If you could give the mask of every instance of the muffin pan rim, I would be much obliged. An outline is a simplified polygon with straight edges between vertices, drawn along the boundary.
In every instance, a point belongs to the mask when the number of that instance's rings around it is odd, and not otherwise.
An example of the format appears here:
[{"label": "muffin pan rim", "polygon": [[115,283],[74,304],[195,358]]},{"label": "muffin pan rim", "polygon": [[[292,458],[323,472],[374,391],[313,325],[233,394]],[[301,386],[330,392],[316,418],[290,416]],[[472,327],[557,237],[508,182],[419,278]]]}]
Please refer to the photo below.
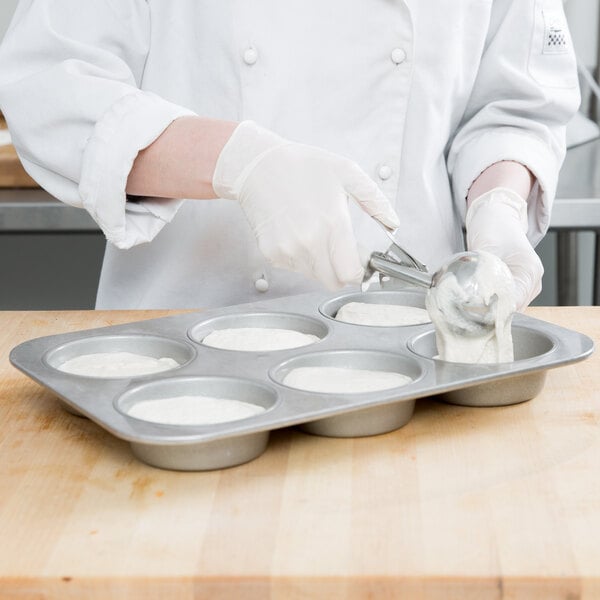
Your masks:
[{"label": "muffin pan rim", "polygon": [[[435,357],[428,356],[417,351],[413,346],[422,339],[429,336],[435,336],[435,331],[430,328],[428,330],[416,334],[406,340],[406,347],[414,355],[426,360],[430,360],[441,365],[458,365],[462,367],[467,367],[471,369],[479,369],[484,370],[490,366],[497,366],[501,368],[510,368],[511,365],[517,365],[529,361],[537,361],[546,357],[556,351],[559,346],[560,342],[556,336],[550,333],[543,333],[544,336],[551,341],[552,346],[549,350],[531,357],[520,359],[516,359],[512,362],[490,363],[484,363],[476,364],[454,361],[448,361]],[[534,330],[533,328],[527,325],[519,323],[513,323],[512,329],[522,329]],[[537,331],[538,335],[541,332]]]},{"label": "muffin pan rim", "polygon": [[[287,385],[275,377],[275,373],[286,368],[287,364],[303,360],[313,356],[317,357],[325,355],[360,354],[376,354],[385,355],[391,358],[399,357],[405,359],[406,361],[415,363],[419,370],[418,376],[407,383],[403,385],[385,389],[366,392],[348,393],[352,398],[360,396],[366,397],[380,395],[384,392],[392,392],[412,386],[418,383],[424,378],[427,371],[425,365],[420,365],[417,360],[405,353],[368,349],[351,348],[323,350],[317,352],[307,353],[289,358],[270,368],[267,374],[270,380],[276,385],[286,389],[313,395],[329,397],[342,394],[338,392],[316,392]],[[399,371],[395,371],[390,368],[380,369],[385,372],[392,372],[408,376],[407,374]]]},{"label": "muffin pan rim", "polygon": [[[41,361],[46,368],[73,377],[88,380],[121,380],[153,378],[161,374],[177,372],[190,364],[196,359],[197,353],[195,346],[188,341],[175,338],[171,336],[157,335],[150,333],[141,332],[130,334],[101,334],[68,340],[45,351],[41,357]],[[62,371],[59,367],[52,364],[50,358],[54,354],[58,354],[66,349],[70,346],[80,343],[85,343],[89,340],[93,340],[94,338],[100,340],[141,338],[147,341],[153,340],[179,347],[190,354],[186,361],[176,366],[153,373],[126,375],[115,375],[108,377],[104,377],[93,375],[86,375]],[[94,354],[98,352],[88,352],[77,356],[84,356],[87,354]],[[151,355],[140,352],[140,355],[147,356]],[[174,358],[167,354],[163,358]]]},{"label": "muffin pan rim", "polygon": [[[170,424],[147,420],[136,417],[123,410],[119,405],[126,398],[154,386],[159,386],[172,380],[175,384],[190,382],[197,380],[205,382],[210,380],[231,383],[236,382],[243,385],[262,389],[274,397],[273,404],[260,414],[218,423],[225,425],[230,423],[258,418],[275,409],[281,402],[281,397],[273,387],[260,380],[252,380],[247,378],[223,377],[216,375],[189,375],[187,376],[157,378],[151,381],[145,381],[129,387],[113,399],[113,405],[115,410],[124,417],[138,423],[145,423],[154,425],[167,430],[172,427],[176,428],[182,435],[194,435],[199,431],[212,429],[216,424]],[[236,398],[228,398],[224,396],[217,399],[230,400],[238,400],[251,404],[257,404],[248,399]]]},{"label": "muffin pan rim", "polygon": [[[312,347],[326,340],[331,334],[331,327],[324,323],[318,319],[302,314],[280,311],[272,311],[268,312],[248,312],[232,315],[218,315],[195,324],[188,328],[187,332],[187,338],[194,344],[213,351],[240,353],[247,354],[285,352],[296,349]],[[313,342],[299,346],[272,350],[239,350],[235,349],[221,348],[204,344],[204,339],[212,332],[231,328],[227,327],[209,329],[201,338],[194,336],[194,330],[206,328],[208,329],[211,323],[217,321],[224,321],[230,318],[252,319],[262,317],[269,319],[274,316],[279,317],[286,317],[291,320],[296,319],[301,321],[310,322],[325,332],[322,337],[315,334],[319,339]],[[301,333],[304,333],[297,328],[289,327],[284,328]],[[250,326],[240,325],[240,328],[246,328]],[[259,327],[255,326],[250,328],[262,329]],[[272,328],[269,326],[263,328]]]}]

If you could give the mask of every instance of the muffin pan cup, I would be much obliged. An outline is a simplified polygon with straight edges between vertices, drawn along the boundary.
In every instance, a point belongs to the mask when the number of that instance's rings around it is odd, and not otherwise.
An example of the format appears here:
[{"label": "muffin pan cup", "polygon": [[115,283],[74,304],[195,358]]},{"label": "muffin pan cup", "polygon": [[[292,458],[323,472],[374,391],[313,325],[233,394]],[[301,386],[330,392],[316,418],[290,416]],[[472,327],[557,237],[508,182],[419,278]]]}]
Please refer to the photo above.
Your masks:
[{"label": "muffin pan cup", "polygon": [[[334,321],[321,308],[358,299],[355,291],[349,294],[308,294],[41,338],[22,343],[11,351],[11,364],[56,394],[68,408],[88,417],[115,436],[131,443],[134,454],[145,463],[166,469],[201,470],[228,467],[248,461],[264,452],[270,430],[298,425],[311,434],[339,437],[355,437],[383,433],[402,427],[410,420],[416,399],[434,396],[454,403],[475,406],[504,405],[526,401],[540,392],[548,369],[582,360],[593,352],[593,341],[585,335],[520,314],[515,315],[513,328],[517,361],[491,365],[449,363],[437,360],[433,324],[397,327],[362,326]],[[257,399],[244,389],[263,389],[269,400],[266,411],[254,417],[212,425],[166,425],[140,420],[127,415],[120,402],[144,391],[144,386],[159,385],[172,396],[178,395],[182,380],[198,380],[201,394],[205,381],[228,380],[239,392],[238,400],[252,402]],[[151,375],[105,379],[72,375],[57,370],[53,357],[74,342],[86,344],[86,352],[93,352],[95,340],[102,344],[102,351],[112,351],[108,338],[129,339],[139,336],[171,342],[180,350],[181,367]],[[284,373],[295,365],[343,365],[345,357],[351,367],[397,371],[414,378],[406,386],[375,392],[348,394],[314,393],[281,385]],[[217,349],[201,345],[199,337],[222,324],[246,327],[248,314],[255,325],[271,323],[277,313],[279,326],[297,329],[300,322],[322,335],[320,342],[298,348],[268,352],[248,352]],[[372,291],[361,295],[360,301],[376,301],[378,294],[386,294],[385,302],[424,307],[424,293],[419,302],[418,291]],[[528,346],[522,354],[519,344]]]},{"label": "muffin pan cup", "polygon": [[[136,333],[132,335],[125,334],[113,335],[101,335],[78,338],[57,346],[45,354],[42,359],[43,363],[55,369],[67,361],[81,355],[109,352],[123,352],[136,353],[155,358],[168,357],[178,362],[181,366],[167,369],[161,373],[173,372],[190,362],[195,356],[195,349],[187,343],[163,336]],[[77,416],[85,416],[72,404],[63,402],[63,408],[68,412]],[[123,377],[115,376],[111,378],[70,374],[73,377],[94,380],[118,379]],[[138,375],[139,378],[148,377],[156,377],[158,373],[145,375]],[[124,377],[128,380],[132,377]]]}]

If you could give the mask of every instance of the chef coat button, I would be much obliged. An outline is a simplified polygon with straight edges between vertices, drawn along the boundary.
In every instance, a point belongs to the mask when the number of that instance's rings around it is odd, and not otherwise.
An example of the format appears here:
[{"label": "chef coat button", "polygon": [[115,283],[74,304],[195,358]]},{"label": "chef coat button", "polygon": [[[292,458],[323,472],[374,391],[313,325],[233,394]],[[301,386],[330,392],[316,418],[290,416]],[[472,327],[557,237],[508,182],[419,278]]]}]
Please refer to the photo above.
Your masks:
[{"label": "chef coat button", "polygon": [[255,281],[255,287],[257,291],[263,293],[269,290],[269,283],[263,276]]},{"label": "chef coat button", "polygon": [[258,54],[255,48],[251,47],[249,47],[244,51],[243,58],[244,62],[249,65],[252,65],[256,63],[258,56]]},{"label": "chef coat button", "polygon": [[391,60],[396,64],[400,64],[404,62],[406,60],[407,56],[406,51],[401,48],[394,48],[391,53]]},{"label": "chef coat button", "polygon": [[392,168],[388,165],[381,165],[378,170],[378,174],[381,180],[388,180],[392,175]]}]

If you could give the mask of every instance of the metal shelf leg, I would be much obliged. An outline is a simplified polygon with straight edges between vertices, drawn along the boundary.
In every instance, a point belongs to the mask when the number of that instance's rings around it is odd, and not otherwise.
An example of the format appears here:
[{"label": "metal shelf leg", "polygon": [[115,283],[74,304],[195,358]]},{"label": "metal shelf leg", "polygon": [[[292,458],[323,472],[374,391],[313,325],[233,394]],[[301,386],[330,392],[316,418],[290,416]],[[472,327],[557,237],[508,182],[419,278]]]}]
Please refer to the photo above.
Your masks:
[{"label": "metal shelf leg", "polygon": [[557,231],[557,282],[558,306],[574,306],[578,304],[578,246],[577,231]]}]

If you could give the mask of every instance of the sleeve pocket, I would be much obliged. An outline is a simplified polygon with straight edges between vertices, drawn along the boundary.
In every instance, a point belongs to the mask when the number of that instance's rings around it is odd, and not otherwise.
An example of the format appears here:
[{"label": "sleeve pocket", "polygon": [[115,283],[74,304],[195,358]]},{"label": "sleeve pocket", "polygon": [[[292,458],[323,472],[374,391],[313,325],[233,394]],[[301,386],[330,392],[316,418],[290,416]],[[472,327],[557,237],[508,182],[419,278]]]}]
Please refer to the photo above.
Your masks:
[{"label": "sleeve pocket", "polygon": [[540,85],[555,88],[572,88],[577,87],[578,83],[576,59],[571,38],[561,0],[536,0],[535,7],[533,34],[530,47],[529,64],[529,73]]}]

